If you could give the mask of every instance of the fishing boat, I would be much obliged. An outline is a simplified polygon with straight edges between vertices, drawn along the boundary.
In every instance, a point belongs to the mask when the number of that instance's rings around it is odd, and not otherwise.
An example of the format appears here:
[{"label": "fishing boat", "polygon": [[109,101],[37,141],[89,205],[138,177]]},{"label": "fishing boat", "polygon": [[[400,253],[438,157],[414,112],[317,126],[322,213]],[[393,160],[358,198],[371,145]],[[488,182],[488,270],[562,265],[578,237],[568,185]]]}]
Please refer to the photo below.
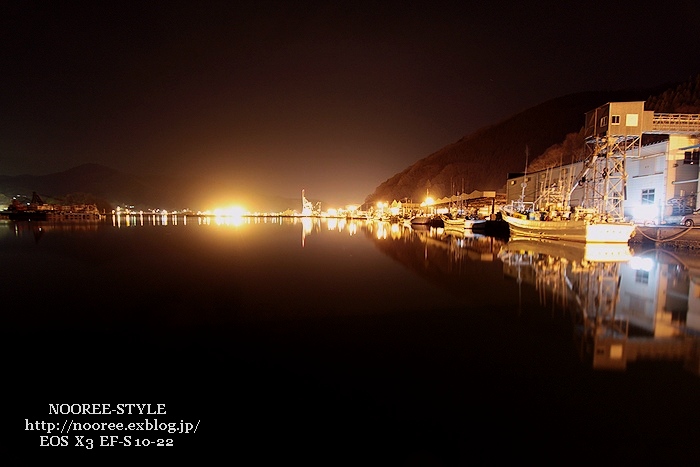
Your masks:
[{"label": "fishing boat", "polygon": [[517,203],[501,207],[502,218],[508,223],[511,235],[522,236],[554,240],[566,240],[580,242],[617,243],[628,243],[637,228],[633,222],[619,221],[608,218],[592,209],[574,208],[573,212],[566,213],[542,211],[531,206],[526,206],[519,208]]},{"label": "fishing boat", "polygon": [[465,229],[470,230],[482,230],[486,227],[487,223],[487,219],[465,218]]},{"label": "fishing boat", "polygon": [[[607,143],[614,138],[601,138],[594,141],[595,145],[584,163],[580,174],[570,183],[564,180],[550,181],[541,186],[534,202],[525,202],[526,177],[523,180],[521,197],[500,208],[502,217],[508,224],[511,236],[522,236],[543,239],[603,243],[627,243],[635,233],[636,225],[623,216],[624,182],[626,178],[624,161],[625,147],[619,143],[615,145]],[[584,194],[576,207],[571,205],[572,193],[580,187]]]},{"label": "fishing boat", "polygon": [[466,226],[466,219],[463,217],[457,217],[443,216],[443,222],[445,228],[458,229],[464,229]]}]

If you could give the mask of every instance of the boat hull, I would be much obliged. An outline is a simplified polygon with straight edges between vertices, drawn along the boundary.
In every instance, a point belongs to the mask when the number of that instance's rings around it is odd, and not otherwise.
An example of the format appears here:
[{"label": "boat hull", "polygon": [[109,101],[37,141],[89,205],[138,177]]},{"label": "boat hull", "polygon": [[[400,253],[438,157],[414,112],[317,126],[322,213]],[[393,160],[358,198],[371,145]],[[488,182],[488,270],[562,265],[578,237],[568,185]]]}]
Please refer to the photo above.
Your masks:
[{"label": "boat hull", "polygon": [[533,238],[556,240],[564,240],[578,242],[605,243],[628,243],[635,232],[636,224],[625,222],[603,222],[595,223],[588,220],[535,220],[529,219],[524,215],[519,216],[503,209],[502,214],[504,220],[508,223],[511,236],[521,236]]},{"label": "boat hull", "polygon": [[431,217],[429,216],[416,216],[410,219],[410,221],[411,225],[430,225],[431,221]]},{"label": "boat hull", "polygon": [[486,219],[466,219],[465,222],[465,228],[471,230],[482,230],[486,228],[487,223]]},{"label": "boat hull", "polygon": [[445,228],[475,230],[480,228],[483,229],[486,225],[486,219],[477,219],[459,218],[455,219],[445,218],[443,220]]},{"label": "boat hull", "polygon": [[466,228],[466,219],[462,218],[453,219],[447,218],[443,219],[444,225],[445,228],[458,229],[462,229]]}]

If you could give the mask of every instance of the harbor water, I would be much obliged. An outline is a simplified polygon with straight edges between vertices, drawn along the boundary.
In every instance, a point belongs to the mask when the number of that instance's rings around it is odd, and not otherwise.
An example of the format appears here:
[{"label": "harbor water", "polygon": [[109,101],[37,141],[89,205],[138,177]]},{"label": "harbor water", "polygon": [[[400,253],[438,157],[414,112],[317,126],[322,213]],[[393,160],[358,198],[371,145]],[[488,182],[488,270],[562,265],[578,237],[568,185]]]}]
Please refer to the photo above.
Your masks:
[{"label": "harbor water", "polygon": [[100,463],[110,459],[168,461],[188,459],[207,466],[221,458],[238,465],[461,465],[519,461],[686,465],[697,464],[700,434],[700,368],[697,339],[700,334],[700,254],[642,247],[599,249],[362,220],[307,218],[237,218],[121,216],[94,223],[0,221],[6,386],[10,387],[4,458],[26,462],[40,457]]}]

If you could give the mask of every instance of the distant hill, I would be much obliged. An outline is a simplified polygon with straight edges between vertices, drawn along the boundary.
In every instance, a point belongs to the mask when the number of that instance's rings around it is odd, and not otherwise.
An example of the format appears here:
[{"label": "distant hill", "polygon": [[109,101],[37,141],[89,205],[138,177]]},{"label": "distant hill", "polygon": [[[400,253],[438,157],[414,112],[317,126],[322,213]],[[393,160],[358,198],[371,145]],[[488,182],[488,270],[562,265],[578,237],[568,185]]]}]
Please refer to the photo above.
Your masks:
[{"label": "distant hill", "polygon": [[47,203],[67,204],[80,203],[95,203],[100,210],[109,211],[117,206],[128,206],[138,202],[144,205],[156,206],[170,195],[166,190],[155,186],[135,176],[96,164],[85,164],[62,172],[40,176],[30,175],[8,176],[0,176],[0,205],[6,205],[13,196],[30,196],[34,191]]},{"label": "distant hill", "polygon": [[[109,212],[117,207],[132,207],[137,210],[164,209],[171,211],[191,208],[191,194],[182,190],[183,183],[166,179],[141,177],[96,164],[85,164],[62,172],[39,176],[32,175],[0,176],[0,209],[4,209],[10,202],[13,196],[19,196],[30,200],[35,191],[45,203],[66,204],[95,203],[100,211]],[[292,200],[279,197],[268,197],[259,201],[262,210],[281,212],[291,207],[301,209],[301,199]]]},{"label": "distant hill", "polygon": [[609,102],[626,101],[646,101],[646,109],[658,112],[700,113],[700,74],[687,82],[661,85],[650,89],[577,93],[548,101],[493,125],[486,127],[447,146],[424,158],[382,183],[365,200],[366,205],[373,205],[377,202],[409,199],[415,202],[423,201],[428,192],[434,199],[458,193],[469,193],[475,190],[504,192],[508,174],[523,172],[527,163],[537,165],[537,159],[548,153],[558,160],[572,155],[562,153],[576,150],[572,143],[583,128],[585,113]]}]

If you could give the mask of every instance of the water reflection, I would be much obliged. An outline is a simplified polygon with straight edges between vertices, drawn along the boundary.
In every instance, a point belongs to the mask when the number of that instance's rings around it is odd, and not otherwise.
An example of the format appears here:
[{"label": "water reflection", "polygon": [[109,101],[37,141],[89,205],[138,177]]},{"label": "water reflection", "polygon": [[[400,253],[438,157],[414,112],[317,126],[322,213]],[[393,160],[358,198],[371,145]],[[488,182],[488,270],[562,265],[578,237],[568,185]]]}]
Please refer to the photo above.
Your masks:
[{"label": "water reflection", "polygon": [[[534,290],[541,305],[552,308],[552,312],[569,320],[581,361],[595,369],[625,370],[630,363],[649,360],[679,362],[690,372],[700,375],[700,358],[698,354],[700,330],[700,256],[691,252],[659,249],[633,251],[626,245],[592,245],[538,241],[517,238],[503,239],[467,231],[384,222],[345,219],[297,218],[242,218],[229,222],[210,217],[186,217],[150,215],[113,216],[111,228],[166,226],[178,228],[201,225],[236,229],[265,223],[299,227],[302,248],[309,248],[306,242],[312,236],[327,232],[350,236],[362,233],[372,241],[380,251],[454,296],[455,302],[495,307],[510,306],[519,314],[524,312],[522,292],[526,288]],[[110,223],[7,222],[4,234],[37,242],[54,231],[91,231],[110,227]],[[515,284],[517,296],[513,297],[503,279]]]},{"label": "water reflection", "polygon": [[640,360],[682,361],[688,371],[698,374],[698,336],[700,332],[697,310],[700,305],[696,285],[691,279],[692,271],[687,262],[698,262],[691,256],[683,257],[660,249],[644,252],[634,255],[627,245],[589,245],[515,239],[511,239],[498,254],[504,265],[504,273],[523,283],[536,287],[544,304],[549,298],[554,308],[568,314],[574,326],[574,335],[582,360],[596,369],[625,369],[628,363]]},{"label": "water reflection", "polygon": [[[471,278],[484,270],[474,268],[474,262],[489,263],[500,260],[504,277],[516,280],[519,295],[524,287],[535,288],[542,305],[551,306],[554,312],[571,320],[574,339],[582,362],[596,369],[625,370],[630,363],[649,360],[679,362],[690,372],[700,375],[700,256],[691,253],[673,252],[661,249],[633,252],[628,245],[603,245],[540,241],[514,238],[507,240],[466,232],[439,228],[402,226],[390,227],[388,223],[376,223],[367,225],[367,234],[373,238],[384,252],[400,261],[407,267],[420,272],[449,288],[466,290],[463,284],[456,287],[455,277],[465,274]],[[520,294],[518,300],[519,312],[523,312]],[[391,228],[392,235],[386,235],[387,228]]]},{"label": "water reflection", "polygon": [[[453,293],[459,294],[459,290],[449,285],[459,276],[473,277],[475,272],[475,263],[491,262],[497,259],[498,250],[506,243],[503,239],[462,230],[438,228],[420,225],[414,226],[403,224],[390,224],[386,222],[371,222],[366,227],[367,235],[375,239],[379,248],[385,253],[400,261],[407,267],[425,275],[434,282],[439,282],[451,289]],[[461,288],[466,291],[466,287]]]},{"label": "water reflection", "polygon": [[[694,347],[698,331],[700,256],[662,251],[598,251],[543,244],[527,245],[515,241],[447,229],[415,229],[398,223],[309,218],[244,218],[241,225],[218,224],[214,218],[166,219],[144,215],[115,226],[110,221],[43,230],[44,224],[0,222],[0,245],[8,353],[13,352],[8,373],[17,419],[41,420],[49,401],[165,401],[179,420],[200,419],[210,435],[199,437],[176,436],[178,443],[190,442],[199,455],[222,447],[255,456],[273,444],[285,456],[332,458],[354,452],[356,465],[371,457],[383,465],[411,464],[417,448],[443,462],[436,465],[467,465],[494,435],[523,444],[529,457],[561,463],[561,452],[574,453],[583,462],[628,463],[694,465],[700,408],[694,404],[700,385],[692,352],[676,358],[677,343]],[[36,433],[15,429],[26,450],[37,448]],[[578,349],[596,367],[625,371],[594,371],[580,363]],[[50,381],[60,381],[39,399],[36,390]],[[232,429],[245,434],[231,445]],[[65,303],[65,290],[80,292]],[[45,232],[36,245],[35,228]],[[300,420],[312,429],[299,431]]]}]

